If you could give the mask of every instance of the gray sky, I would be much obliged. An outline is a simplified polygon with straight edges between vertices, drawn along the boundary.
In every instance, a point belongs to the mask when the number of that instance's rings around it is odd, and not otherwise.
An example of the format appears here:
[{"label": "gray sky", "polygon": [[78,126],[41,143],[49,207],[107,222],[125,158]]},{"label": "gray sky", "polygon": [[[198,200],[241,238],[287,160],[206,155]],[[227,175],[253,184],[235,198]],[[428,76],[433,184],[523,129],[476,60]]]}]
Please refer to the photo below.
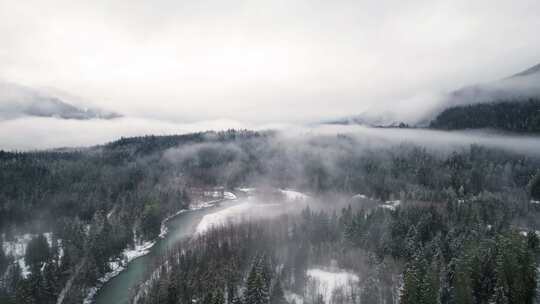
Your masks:
[{"label": "gray sky", "polygon": [[540,62],[540,1],[536,0],[415,0],[411,1],[393,0],[372,1],[348,0],[251,0],[157,0],[153,1],[133,0],[0,0],[0,80],[36,87],[53,87],[81,97],[101,107],[137,117],[186,122],[224,118],[249,122],[299,122],[359,113],[367,109],[415,111],[416,107],[432,100],[440,93],[469,84],[502,78]]}]

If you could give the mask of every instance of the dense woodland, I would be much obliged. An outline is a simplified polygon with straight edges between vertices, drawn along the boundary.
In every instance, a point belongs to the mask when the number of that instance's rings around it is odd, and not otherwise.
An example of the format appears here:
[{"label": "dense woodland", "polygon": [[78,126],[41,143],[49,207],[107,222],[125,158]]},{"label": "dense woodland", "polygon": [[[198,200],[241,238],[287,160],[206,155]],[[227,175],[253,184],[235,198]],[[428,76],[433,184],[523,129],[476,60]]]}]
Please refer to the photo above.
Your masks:
[{"label": "dense woodland", "polygon": [[[215,231],[188,244],[181,244],[181,249],[162,259],[171,261],[168,267],[158,265],[159,281],[149,283],[148,295],[141,295],[141,303],[187,303],[192,300],[208,303],[284,303],[279,291],[309,295],[315,304],[322,300],[306,280],[306,269],[314,265],[326,266],[334,259],[340,267],[357,273],[360,277],[353,303],[427,303],[532,303],[536,284],[537,244],[535,233],[519,234],[539,229],[539,205],[532,202],[540,199],[540,156],[523,155],[477,146],[457,147],[452,151],[435,150],[408,144],[373,145],[363,139],[352,136],[311,136],[293,139],[271,132],[232,131],[208,132],[176,136],[153,136],[123,139],[101,146],[74,151],[0,152],[0,230],[4,244],[25,233],[33,234],[24,258],[29,272],[28,276],[7,252],[0,250],[0,303],[55,303],[60,295],[66,303],[80,303],[88,291],[108,269],[108,262],[138,242],[157,238],[163,218],[201,199],[191,190],[221,185],[230,190],[240,186],[294,188],[320,198],[324,207],[319,210],[304,210],[302,214],[256,223],[247,223]],[[350,208],[341,209],[332,198],[337,195],[349,197],[359,193],[380,201],[399,199],[404,203],[394,211],[364,208],[352,199]],[[44,232],[51,232],[52,241],[45,239]],[[399,282],[403,283],[403,292],[398,294]]]},{"label": "dense woodland", "polygon": [[452,107],[445,110],[440,114],[431,122],[430,127],[435,129],[454,130],[488,128],[516,132],[536,133],[540,132],[540,99],[530,99],[525,101],[496,101],[488,103]]}]

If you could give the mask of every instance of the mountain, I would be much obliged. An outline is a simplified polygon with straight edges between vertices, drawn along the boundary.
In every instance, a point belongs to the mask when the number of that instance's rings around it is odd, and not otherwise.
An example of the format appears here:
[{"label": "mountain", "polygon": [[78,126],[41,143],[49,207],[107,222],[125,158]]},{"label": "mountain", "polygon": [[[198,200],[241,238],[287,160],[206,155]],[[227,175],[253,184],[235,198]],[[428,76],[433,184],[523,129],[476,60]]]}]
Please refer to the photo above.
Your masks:
[{"label": "mountain", "polygon": [[540,64],[538,64],[534,66],[525,70],[510,77],[511,78],[527,76],[540,74]]},{"label": "mountain", "polygon": [[75,119],[79,120],[96,119],[113,119],[121,116],[116,113],[92,107],[87,107],[75,105],[75,97],[67,97],[73,99],[73,101],[65,101],[67,95],[59,92],[52,92],[52,90],[40,90],[6,82],[0,82],[0,120],[12,119],[24,116],[47,117],[54,117],[64,119]]},{"label": "mountain", "polygon": [[[368,111],[358,115],[336,119],[325,123],[328,124],[358,124],[376,127],[406,127],[410,125],[421,127],[435,127],[445,129],[451,129],[455,126],[459,125],[467,128],[479,125],[475,123],[467,124],[460,123],[469,118],[459,118],[460,122],[452,123],[447,120],[451,117],[457,120],[459,115],[465,115],[466,111],[471,111],[478,115],[478,109],[489,109],[491,114],[503,109],[508,111],[508,103],[513,104],[520,102],[530,102],[526,105],[516,105],[517,111],[530,108],[531,103],[535,104],[540,97],[540,63],[511,76],[492,82],[467,86],[440,96],[429,96],[424,99],[430,102],[422,102],[423,106],[417,108],[413,114],[403,115],[403,108],[385,112]],[[518,126],[521,122],[511,122],[507,120],[495,122],[492,115],[490,119],[484,120],[490,122],[482,127],[510,125]],[[467,107],[471,105],[494,104],[504,103],[500,106],[490,107]],[[520,115],[509,115],[514,118],[518,117],[523,118],[527,116],[528,121],[536,121],[536,116]],[[517,129],[513,127],[509,130],[520,129],[532,129],[536,130],[536,126],[522,126]],[[413,99],[410,104],[414,106],[415,102]],[[455,111],[448,111],[457,107]],[[444,113],[444,117],[438,117]],[[437,118],[438,122],[434,123]],[[498,107],[502,109],[494,109]]]},{"label": "mountain", "polygon": [[432,128],[450,130],[487,128],[522,133],[540,133],[540,63],[521,72],[495,82],[468,87],[452,92],[437,114],[428,125]]},{"label": "mountain", "polygon": [[430,124],[430,128],[448,130],[481,129],[487,128],[522,133],[540,133],[540,99],[530,99],[526,101],[505,101],[475,104],[462,106],[456,106],[446,109],[435,118]]},{"label": "mountain", "polygon": [[512,76],[489,83],[468,86],[455,91],[451,92],[443,104],[441,104],[441,111],[452,106],[474,104],[492,102],[496,102],[502,100],[526,100],[530,98],[535,98],[540,97],[540,63]]}]

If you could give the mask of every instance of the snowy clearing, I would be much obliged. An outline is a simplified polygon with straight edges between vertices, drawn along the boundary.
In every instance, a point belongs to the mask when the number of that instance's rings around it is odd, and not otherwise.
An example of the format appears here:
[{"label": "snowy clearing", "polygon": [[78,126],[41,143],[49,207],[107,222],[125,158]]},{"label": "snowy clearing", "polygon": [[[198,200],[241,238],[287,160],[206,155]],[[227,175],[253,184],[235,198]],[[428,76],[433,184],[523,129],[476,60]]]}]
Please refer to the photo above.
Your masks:
[{"label": "snowy clearing", "polygon": [[385,204],[378,206],[381,208],[389,209],[390,210],[394,210],[399,206],[401,205],[401,201],[399,200],[394,200],[392,201],[387,201],[383,203]]},{"label": "snowy clearing", "polygon": [[368,199],[368,197],[366,195],[362,194],[355,194],[357,195],[353,195],[352,198],[355,199]]},{"label": "snowy clearing", "polygon": [[283,194],[285,195],[286,200],[291,201],[301,200],[305,200],[309,198],[309,196],[303,193],[297,191],[284,189],[280,189],[279,191]]},{"label": "snowy clearing", "polygon": [[297,304],[303,304],[304,299],[303,298],[303,297],[295,293],[287,291],[284,292],[285,299],[286,299],[288,303],[293,303],[293,301]]},{"label": "snowy clearing", "polygon": [[[5,239],[4,240],[2,248],[4,252],[7,256],[12,256],[21,269],[23,278],[27,278],[30,274],[30,268],[26,265],[25,260],[26,249],[30,241],[34,238],[38,236],[38,234],[30,234],[28,233],[20,236],[15,236],[12,241],[6,241],[4,236],[1,237]],[[53,247],[53,238],[51,232],[47,232],[43,234],[47,240],[49,247]],[[63,255],[62,241],[58,239],[57,244],[59,251],[59,257],[61,258]]]},{"label": "snowy clearing", "polygon": [[[213,213],[204,216],[196,229],[196,234],[202,234],[204,233],[213,227],[223,226],[230,223],[237,223],[243,220],[266,218],[282,214],[287,213],[292,209],[295,209],[302,205],[296,204],[284,204],[284,202],[266,203],[262,203],[253,197],[244,200],[240,203]],[[305,194],[291,190],[281,190],[279,191],[285,195],[285,202],[302,202],[310,197]]]},{"label": "snowy clearing", "polygon": [[238,198],[237,197],[234,193],[230,192],[224,192],[224,199],[230,200],[234,200]]},{"label": "snowy clearing", "polygon": [[256,191],[256,188],[244,187],[242,188],[236,188],[236,190],[242,192],[246,194],[248,194],[252,193]]},{"label": "snowy clearing", "polygon": [[325,303],[331,303],[333,293],[341,288],[345,291],[345,295],[347,290],[354,287],[359,280],[358,276],[356,274],[342,270],[326,270],[318,268],[313,268],[306,271],[311,282],[307,288],[312,288],[315,290],[308,291],[308,294],[322,294],[324,298]]}]

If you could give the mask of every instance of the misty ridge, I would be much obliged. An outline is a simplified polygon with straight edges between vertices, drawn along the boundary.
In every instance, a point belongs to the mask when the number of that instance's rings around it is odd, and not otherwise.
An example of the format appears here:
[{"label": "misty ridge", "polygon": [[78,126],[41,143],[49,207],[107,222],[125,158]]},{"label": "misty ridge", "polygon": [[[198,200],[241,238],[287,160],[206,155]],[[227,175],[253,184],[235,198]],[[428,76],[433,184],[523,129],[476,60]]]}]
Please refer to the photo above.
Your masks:
[{"label": "misty ridge", "polygon": [[[176,134],[212,130],[225,130],[229,128],[263,130],[274,129],[279,130],[288,129],[292,130],[313,129],[317,133],[327,125],[346,125],[357,124],[369,127],[431,127],[446,129],[450,128],[432,123],[443,114],[458,107],[492,104],[496,111],[507,111],[497,109],[498,104],[506,102],[511,108],[515,103],[534,102],[533,108],[523,110],[526,114],[513,118],[496,118],[483,124],[466,124],[456,129],[497,129],[513,131],[513,128],[505,128],[505,119],[512,122],[532,119],[517,131],[529,129],[538,131],[538,119],[536,115],[540,93],[540,73],[537,65],[513,76],[496,81],[467,87],[444,94],[429,94],[418,99],[407,100],[391,109],[374,108],[360,115],[341,119],[324,119],[307,124],[296,122],[278,122],[272,123],[246,122],[230,119],[221,119],[184,122],[154,118],[128,116],[90,106],[79,98],[56,90],[36,90],[9,83],[0,83],[0,116],[2,125],[0,147],[6,149],[45,149],[74,146],[89,146],[111,141],[123,136],[158,135]],[[459,120],[474,111],[466,109],[462,115],[452,117],[451,121],[459,125]],[[479,111],[487,115],[485,108]],[[63,98],[74,102],[65,102]]]},{"label": "misty ridge", "polygon": [[5,82],[0,82],[0,120],[17,119],[25,116],[44,117],[48,117],[62,119],[74,119],[78,120],[99,119],[110,119],[120,117],[120,115],[112,112],[105,111],[95,108],[78,107],[73,104],[63,101],[52,92],[51,93]]}]

